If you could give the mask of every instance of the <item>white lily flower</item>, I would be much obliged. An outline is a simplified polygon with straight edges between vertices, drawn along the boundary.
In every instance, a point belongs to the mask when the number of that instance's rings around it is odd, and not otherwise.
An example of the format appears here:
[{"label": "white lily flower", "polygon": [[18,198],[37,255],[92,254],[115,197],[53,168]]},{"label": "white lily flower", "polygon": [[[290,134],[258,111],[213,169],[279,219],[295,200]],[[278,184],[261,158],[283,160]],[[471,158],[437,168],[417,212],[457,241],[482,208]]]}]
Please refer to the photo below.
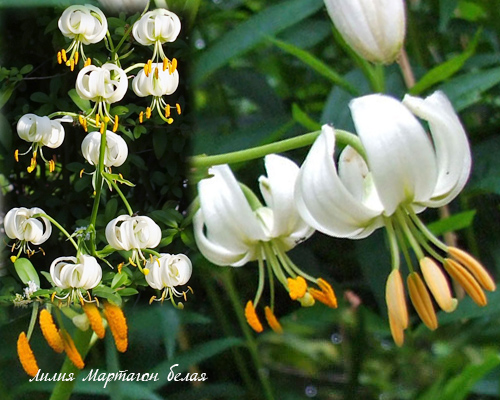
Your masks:
[{"label": "white lily flower", "polygon": [[179,83],[179,74],[177,69],[169,68],[164,68],[164,63],[152,63],[146,65],[145,69],[141,70],[133,80],[132,87],[135,94],[140,97],[153,96],[152,104],[147,108],[146,116],[149,118],[151,111],[156,108],[162,119],[171,124],[173,120],[170,116],[170,109],[175,107],[180,115],[180,107],[178,104],[174,107],[167,104],[162,96],[173,94],[177,90]]},{"label": "white lily flower", "polygon": [[101,102],[105,102],[109,104],[120,101],[125,95],[128,86],[127,77],[124,71],[115,64],[107,63],[100,67],[92,65],[83,68],[78,74],[76,82],[76,90],[79,96],[83,99],[93,101],[97,103]]},{"label": "white lily flower", "polygon": [[14,248],[20,248],[29,254],[32,254],[32,250],[28,247],[28,241],[34,245],[40,245],[46,241],[50,236],[52,231],[52,226],[49,220],[45,217],[33,217],[37,214],[46,214],[42,209],[36,207],[29,209],[22,207],[19,208],[14,208],[8,211],[4,219],[4,226],[6,235],[11,239],[15,239],[21,242]]},{"label": "white lily flower", "polygon": [[[107,32],[108,26],[106,18],[100,9],[91,5],[74,5],[67,8],[58,20],[58,27],[63,35],[73,40],[69,48],[58,53],[58,60],[61,65],[63,61],[74,70],[74,65],[78,63],[80,53],[84,62],[86,59],[83,49],[83,45],[94,44],[103,40]],[[71,52],[69,57],[65,54]]]},{"label": "white lily flower", "polygon": [[71,256],[58,258],[53,261],[50,267],[50,273],[52,281],[56,287],[63,289],[71,289],[66,296],[57,298],[63,299],[70,296],[71,300],[76,302],[80,302],[84,299],[81,291],[87,291],[97,286],[102,281],[102,269],[95,257],[82,254],[78,258]]},{"label": "white lily flower", "polygon": [[[107,130],[106,133],[106,147],[104,159],[104,166],[108,168],[121,166],[127,158],[128,154],[128,148],[124,139],[117,134]],[[81,147],[82,153],[85,159],[92,165],[99,165],[99,158],[102,134],[96,130],[86,135],[82,142]]]},{"label": "white lily flower", "polygon": [[[259,286],[255,300],[247,302],[246,313],[247,320],[254,330],[260,332],[263,328],[259,321],[254,308],[259,301],[264,284],[264,260],[268,263],[270,269],[289,293],[292,300],[299,300],[303,306],[314,304],[314,298],[333,306],[337,306],[330,286],[324,280],[312,278],[299,269],[287,256],[286,252],[311,236],[314,231],[299,216],[293,202],[293,190],[299,170],[298,166],[287,158],[275,155],[269,155],[264,159],[268,176],[259,178],[261,190],[267,206],[262,206],[253,193],[247,189],[243,190],[227,165],[214,166],[208,171],[213,176],[199,182],[198,187],[200,207],[193,220],[195,238],[198,248],[207,259],[217,265],[241,266],[252,260],[257,260],[259,267]],[[266,316],[271,327],[279,331],[279,324],[274,315],[271,308],[266,308]],[[307,287],[306,279],[319,285],[322,291]]]},{"label": "white lily flower", "polygon": [[[29,113],[22,116],[17,123],[17,132],[20,138],[27,142],[32,143],[30,147],[25,153],[20,154],[24,155],[33,149],[33,155],[30,166],[27,171],[32,172],[36,166],[36,158],[38,151],[44,161],[49,164],[49,168],[52,172],[56,166],[53,160],[47,161],[43,155],[43,145],[52,148],[57,148],[63,143],[65,136],[65,130],[60,122],[73,122],[72,118],[68,116],[53,120],[46,116],[40,117],[34,114]],[[15,155],[17,161],[19,154],[17,149]]]},{"label": "white lily flower", "polygon": [[168,42],[172,42],[176,40],[181,30],[181,23],[179,17],[174,13],[165,9],[160,8],[147,12],[134,24],[132,33],[136,41],[145,46],[155,45],[155,52],[158,44],[161,50],[161,44]]},{"label": "white lily flower", "polygon": [[[470,258],[458,259],[456,249],[447,246],[431,234],[416,215],[427,207],[437,207],[447,204],[455,198],[463,188],[470,173],[471,157],[467,136],[450,102],[442,92],[437,92],[425,99],[406,96],[402,102],[384,95],[371,95],[352,100],[350,107],[355,125],[366,155],[366,161],[356,150],[348,146],[342,152],[336,165],[333,158],[335,147],[335,133],[333,127],[324,125],[321,134],[313,145],[300,171],[295,191],[298,210],[305,221],[316,229],[331,236],[357,239],[364,238],[381,226],[386,226],[393,257],[393,270],[399,270],[398,244],[402,236],[406,237],[419,261],[428,270],[429,259],[425,255],[423,249],[443,263],[449,274],[463,285],[464,280],[449,270],[458,270],[450,259],[441,257],[431,246],[436,247],[467,268],[481,275],[484,268],[473,263]],[[429,317],[429,310],[433,310],[427,290],[418,273],[412,273],[409,277],[410,294],[414,305],[425,324],[434,329],[438,326],[434,317]],[[433,295],[439,297],[438,303],[448,312],[453,311],[457,302],[450,297],[448,288],[439,291],[434,283],[428,283]],[[395,326],[398,319],[391,318],[391,332],[398,332],[396,342],[402,344],[401,333],[407,326]],[[426,273],[426,279],[434,277],[443,285],[443,276],[433,268],[432,273]],[[430,138],[415,116],[427,121],[430,128]],[[482,297],[472,290],[468,293],[479,303],[483,303]],[[390,313],[397,313],[391,309],[391,304],[401,304],[404,299],[396,299],[388,303]],[[494,282],[485,280],[484,289],[494,290]],[[404,249],[407,243],[399,243]]]},{"label": "white lily flower", "polygon": [[[175,289],[175,286],[185,285],[190,279],[192,272],[192,264],[190,260],[186,255],[182,254],[173,255],[169,254],[160,254],[160,258],[152,258],[146,262],[145,267],[148,271],[145,275],[146,282],[154,289],[163,290],[162,295],[157,301],[171,300],[174,306],[182,308],[182,303],[175,303],[173,297],[185,297],[185,292],[180,292]],[[150,303],[156,299],[156,296],[152,296]]]},{"label": "white lily flower", "polygon": [[362,57],[370,61],[378,63],[391,63],[398,57],[404,41],[406,28],[405,7],[403,0],[324,0],[329,14],[335,26],[349,46]]}]

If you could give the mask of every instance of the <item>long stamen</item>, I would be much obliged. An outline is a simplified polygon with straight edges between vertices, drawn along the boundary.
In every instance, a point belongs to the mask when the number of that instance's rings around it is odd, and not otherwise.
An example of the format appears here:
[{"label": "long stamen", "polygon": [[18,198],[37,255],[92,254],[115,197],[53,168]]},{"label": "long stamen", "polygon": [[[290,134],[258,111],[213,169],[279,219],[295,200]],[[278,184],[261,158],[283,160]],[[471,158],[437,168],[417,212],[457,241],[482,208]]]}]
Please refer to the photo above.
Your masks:
[{"label": "long stamen", "polygon": [[92,303],[86,303],[83,308],[84,311],[88,318],[91,328],[101,340],[105,335],[105,329],[103,324],[101,315],[97,307]]},{"label": "long stamen", "polygon": [[128,330],[127,323],[125,317],[121,308],[108,302],[104,302],[104,313],[107,320],[113,336],[117,350],[121,352],[125,352],[128,346]]},{"label": "long stamen", "polygon": [[257,316],[255,309],[251,300],[249,300],[245,308],[245,315],[247,322],[250,326],[255,332],[259,333],[263,331],[263,327]]},{"label": "long stamen", "polygon": [[44,337],[49,345],[55,352],[60,353],[64,352],[64,344],[59,331],[56,326],[53,320],[51,313],[47,309],[43,309],[40,313],[39,320],[40,327],[42,331]]},{"label": "long stamen", "polygon": [[283,333],[283,329],[281,325],[278,320],[269,306],[265,306],[265,316],[268,323],[274,332],[281,334]]},{"label": "long stamen", "polygon": [[64,348],[64,352],[65,350],[67,356],[75,366],[79,369],[83,369],[85,365],[83,360],[78,350],[75,345],[73,340],[67,331],[63,330],[60,330],[61,337],[63,338]]},{"label": "long stamen", "polygon": [[470,254],[458,248],[454,247],[448,247],[448,254],[456,260],[470,272],[471,272],[483,288],[489,291],[494,291],[496,288],[496,284],[483,266],[474,258]]},{"label": "long stamen", "polygon": [[434,260],[428,257],[426,257],[420,261],[420,267],[425,281],[437,303],[444,312],[451,312],[455,310],[459,301],[452,297],[450,287],[445,275]]},{"label": "long stamen", "polygon": [[458,282],[469,295],[473,300],[474,302],[480,306],[484,306],[488,303],[485,295],[479,284],[471,274],[461,265],[457,261],[447,258],[446,258],[443,265],[450,276]]},{"label": "long stamen", "polygon": [[424,283],[418,273],[414,272],[409,274],[407,281],[408,289],[411,300],[419,316],[427,327],[432,330],[437,329],[438,325],[437,318],[433,307],[431,298]]},{"label": "long stamen", "polygon": [[18,338],[17,345],[17,350],[19,359],[25,371],[29,376],[34,377],[38,373],[39,369],[37,362],[27,338],[25,332],[21,332]]}]

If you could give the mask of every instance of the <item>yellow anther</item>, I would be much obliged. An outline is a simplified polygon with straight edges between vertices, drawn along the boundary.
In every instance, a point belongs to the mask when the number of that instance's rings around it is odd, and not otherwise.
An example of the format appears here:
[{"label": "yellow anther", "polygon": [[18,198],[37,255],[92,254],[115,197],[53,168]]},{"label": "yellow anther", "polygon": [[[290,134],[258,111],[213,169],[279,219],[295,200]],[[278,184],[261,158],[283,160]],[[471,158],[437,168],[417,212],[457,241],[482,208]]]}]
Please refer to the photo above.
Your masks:
[{"label": "yellow anther", "polygon": [[149,75],[148,64],[145,64],[143,70],[144,68],[144,72],[147,78]]},{"label": "yellow anther", "polygon": [[29,376],[34,377],[39,372],[39,368],[32,350],[30,346],[27,338],[25,332],[21,332],[18,338],[17,345],[17,350],[19,359],[25,371]]},{"label": "yellow anther", "polygon": [[173,73],[177,68],[177,59],[175,58],[173,58],[169,66],[169,74],[173,74]]},{"label": "yellow anther", "polygon": [[67,61],[67,57],[66,52],[63,48],[61,51],[61,55],[62,59],[66,64]]},{"label": "yellow anther", "polygon": [[53,302],[56,295],[56,294],[55,290],[51,295],[51,302]]},{"label": "yellow anther", "polygon": [[128,331],[127,322],[123,312],[121,308],[108,302],[104,302],[104,313],[107,320],[113,336],[117,350],[121,352],[125,352],[128,346]]},{"label": "yellow anther", "polygon": [[83,307],[83,309],[88,318],[91,328],[101,340],[105,335],[105,329],[103,324],[101,315],[98,309],[95,304],[91,303],[86,303]]},{"label": "yellow anther", "polygon": [[64,351],[64,344],[59,331],[54,323],[53,318],[51,314],[47,309],[43,309],[40,313],[39,320],[40,327],[43,335],[45,339],[49,345],[55,352],[60,353]]},{"label": "yellow anther", "polygon": [[91,57],[87,58],[84,64],[84,67],[90,66],[91,64],[91,58],[89,58]]},{"label": "yellow anther", "polygon": [[112,131],[115,132],[117,131],[119,123],[119,118],[117,114],[115,117],[113,128]]},{"label": "yellow anther", "polygon": [[165,71],[167,69],[168,65],[168,60],[169,59],[165,58],[163,60],[163,71]]},{"label": "yellow anther", "polygon": [[156,296],[154,295],[150,298],[149,302],[150,306],[156,298]]},{"label": "yellow anther", "polygon": [[437,329],[438,325],[437,319],[430,295],[423,281],[418,273],[414,272],[408,275],[407,282],[410,298],[420,318],[429,329],[433,330]]},{"label": "yellow anther", "polygon": [[137,266],[133,261],[131,257],[129,257],[129,262],[132,266],[136,267]]},{"label": "yellow anther", "polygon": [[106,115],[104,118],[104,123],[106,123],[107,124],[110,120],[110,118]]},{"label": "yellow anther", "polygon": [[258,333],[262,332],[263,331],[263,327],[257,316],[255,309],[251,300],[249,300],[245,308],[245,316],[248,324]]},{"label": "yellow anther", "polygon": [[179,103],[176,103],[176,109],[179,116],[181,113],[181,107]]},{"label": "yellow anther", "polygon": [[78,120],[81,126],[82,124],[83,126],[84,121],[83,123],[84,119],[83,117],[80,113],[80,115],[78,115]]},{"label": "yellow anther", "polygon": [[96,127],[98,127],[100,123],[100,114],[96,114],[95,119],[95,123]]},{"label": "yellow anther", "polygon": [[386,300],[391,331],[394,341],[398,346],[402,346],[404,339],[404,331],[408,325],[408,314],[407,310],[403,283],[399,269],[394,269],[389,275],[386,285]]},{"label": "yellow anther", "polygon": [[156,258],[157,263],[160,268],[161,266],[159,258]]},{"label": "yellow anther", "polygon": [[84,171],[84,169],[82,169],[79,174],[79,177],[82,178]]},{"label": "yellow anther", "polygon": [[150,270],[148,268],[144,268],[143,271],[143,273],[146,277],[150,272]]},{"label": "yellow anther", "polygon": [[79,54],[77,50],[74,55],[74,64],[77,65],[79,60]]},{"label": "yellow anther", "polygon": [[16,256],[11,256],[10,259],[12,263],[16,263],[14,262],[18,259],[17,258]]},{"label": "yellow anther", "polygon": [[117,270],[119,274],[120,272],[121,274],[122,270],[124,264],[122,261],[119,265],[118,263]]},{"label": "yellow anther", "polygon": [[124,179],[122,174],[120,173],[118,174],[121,179],[123,180]]},{"label": "yellow anther", "polygon": [[168,118],[170,115],[170,107],[168,104],[165,108],[165,118]]},{"label": "yellow anther", "polygon": [[83,125],[82,123],[85,132],[89,131],[88,130],[87,125],[87,120],[85,119],[83,119]]},{"label": "yellow anther", "polygon": [[58,64],[62,64],[62,57],[61,52],[60,50],[57,54],[57,60]]},{"label": "yellow anther", "polygon": [[468,253],[458,248],[453,247],[449,247],[448,252],[452,257],[473,274],[475,278],[483,288],[489,291],[493,291],[496,289],[496,285],[492,278],[480,262],[479,262],[473,257]]},{"label": "yellow anther", "polygon": [[172,119],[174,118],[168,118],[167,121],[168,124],[172,124],[174,120]]},{"label": "yellow anther", "polygon": [[274,332],[281,334],[283,333],[283,329],[277,318],[275,316],[273,312],[269,306],[265,306],[265,314],[267,322]]},{"label": "yellow anther", "polygon": [[143,123],[144,112],[142,110],[139,115],[139,122],[142,123]]},{"label": "yellow anther", "polygon": [[79,369],[83,369],[85,365],[82,358],[71,337],[68,332],[64,330],[60,330],[60,333],[63,340],[64,346],[64,350],[66,354],[73,364]]},{"label": "yellow anther", "polygon": [[426,284],[440,308],[446,312],[451,312],[455,310],[458,303],[457,299],[453,298],[448,281],[444,273],[434,260],[428,257],[425,257],[419,261],[420,267]]},{"label": "yellow anther", "polygon": [[50,160],[49,163],[49,172],[54,172],[55,170],[55,162],[54,160]]},{"label": "yellow anther", "polygon": [[151,107],[147,107],[146,110],[146,117],[148,120],[151,116],[152,112]]},{"label": "yellow anther", "polygon": [[103,134],[104,134],[105,129],[106,125],[104,122],[102,124],[101,122],[100,129],[100,133]]},{"label": "yellow anther", "polygon": [[462,287],[473,300],[477,304],[480,306],[484,306],[487,304],[487,300],[483,290],[472,274],[467,271],[463,266],[456,261],[448,258],[446,258],[443,263],[444,267],[450,276],[459,283]]},{"label": "yellow anther", "polygon": [[289,293],[290,297],[292,300],[296,300],[303,297],[305,294],[307,290],[307,283],[303,277],[299,276],[295,279],[291,278],[287,278],[287,280],[289,288]]},{"label": "yellow anther", "polygon": [[70,70],[73,72],[74,71],[75,63],[74,59],[71,59],[70,62]]},{"label": "yellow anther", "polygon": [[154,75],[155,73],[155,77],[158,81],[159,77],[159,72],[158,67],[155,68],[155,71]]},{"label": "yellow anther", "polygon": [[14,157],[17,163],[18,161],[19,163],[19,151],[17,148],[14,153]]}]

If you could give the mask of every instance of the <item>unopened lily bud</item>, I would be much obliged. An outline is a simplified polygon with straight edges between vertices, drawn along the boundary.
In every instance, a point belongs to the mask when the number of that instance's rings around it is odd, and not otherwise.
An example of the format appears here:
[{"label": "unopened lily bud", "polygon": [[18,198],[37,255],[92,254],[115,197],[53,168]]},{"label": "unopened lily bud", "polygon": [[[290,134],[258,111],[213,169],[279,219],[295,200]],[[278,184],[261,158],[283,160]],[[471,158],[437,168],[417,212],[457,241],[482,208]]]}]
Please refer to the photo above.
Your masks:
[{"label": "unopened lily bud", "polygon": [[335,26],[349,46],[359,55],[371,62],[388,64],[394,61],[398,56],[404,41],[406,26],[404,0],[325,0],[328,12]]}]

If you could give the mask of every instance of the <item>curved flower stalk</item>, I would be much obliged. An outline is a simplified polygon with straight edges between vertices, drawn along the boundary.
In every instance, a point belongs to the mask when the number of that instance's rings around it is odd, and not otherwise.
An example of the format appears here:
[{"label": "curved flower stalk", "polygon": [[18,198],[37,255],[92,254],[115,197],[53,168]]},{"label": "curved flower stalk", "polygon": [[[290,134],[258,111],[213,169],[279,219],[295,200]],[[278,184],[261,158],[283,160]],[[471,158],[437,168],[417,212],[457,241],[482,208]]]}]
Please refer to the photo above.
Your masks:
[{"label": "curved flower stalk", "polygon": [[140,263],[146,263],[147,261],[142,252],[141,249],[153,248],[159,245],[161,238],[161,229],[152,219],[146,216],[134,216],[122,215],[108,222],[105,232],[106,239],[111,246],[115,249],[128,251],[133,250],[131,257],[129,257],[129,263],[134,266],[138,266],[142,273],[144,271]]},{"label": "curved flower stalk", "polygon": [[50,236],[52,232],[52,226],[49,220],[44,217],[33,217],[38,214],[46,214],[43,210],[36,207],[29,209],[22,207],[18,208],[14,208],[7,212],[4,219],[4,227],[6,235],[11,239],[15,239],[18,241],[13,245],[12,250],[19,249],[18,257],[22,250],[28,255],[32,255],[34,251],[30,249],[29,244],[40,245],[46,241]]},{"label": "curved flower stalk", "polygon": [[86,131],[88,121],[103,133],[107,126],[108,122],[113,123],[113,132],[116,132],[118,125],[118,116],[110,116],[109,109],[110,104],[120,101],[126,93],[128,86],[127,76],[125,72],[115,64],[107,63],[101,67],[97,67],[93,65],[89,65],[83,68],[78,74],[76,82],[76,91],[81,98],[87,100],[95,102],[93,109],[88,115],[80,118],[80,122]]},{"label": "curved flower stalk", "polygon": [[[163,98],[166,95],[170,95],[175,92],[179,84],[179,75],[178,71],[171,68],[164,70],[162,63],[154,63],[149,66],[153,72],[147,74],[144,69],[139,72],[132,82],[132,87],[135,94],[140,97],[153,96],[152,104],[146,110],[146,118],[150,118],[152,110],[157,109],[158,113],[163,120],[169,124],[174,121],[170,116],[172,107],[176,109],[178,114],[182,113],[179,104],[174,107],[167,104]],[[143,120],[144,112],[140,113],[140,123]]]},{"label": "curved flower stalk", "polygon": [[165,9],[160,8],[147,12],[134,24],[132,32],[135,40],[144,46],[154,45],[152,61],[158,63],[158,59],[170,61],[165,55],[162,46],[163,43],[175,41],[179,34],[181,29],[181,23],[179,17],[174,13]]},{"label": "curved flower stalk", "polygon": [[[186,300],[187,291],[180,292],[174,287],[184,285],[191,279],[192,269],[192,264],[190,260],[186,255],[182,254],[173,255],[169,254],[160,254],[160,257],[153,257],[145,263],[145,269],[149,271],[145,276],[147,283],[154,289],[161,290],[163,295],[158,299],[154,295],[149,302],[158,301],[171,300],[172,304],[177,308],[183,308],[183,303],[174,301],[174,297],[182,297]],[[192,288],[188,287],[189,291]]]},{"label": "curved flower stalk", "polygon": [[329,14],[335,26],[349,46],[359,55],[371,62],[389,64],[398,57],[404,41],[406,28],[405,7],[403,0],[324,0]]},{"label": "curved flower stalk", "polygon": [[83,49],[83,45],[94,44],[99,42],[105,38],[107,32],[108,26],[106,18],[100,9],[91,5],[74,5],[67,8],[58,20],[58,26],[62,34],[66,37],[73,39],[69,47],[58,52],[57,59],[59,64],[65,63],[73,71],[79,60],[80,56],[85,63],[87,60]]},{"label": "curved flower stalk", "polygon": [[[200,208],[193,220],[195,238],[198,248],[207,259],[216,265],[240,267],[253,260],[258,260],[259,276],[259,284],[254,300],[247,303],[245,312],[247,320],[251,327],[258,332],[264,330],[255,311],[263,291],[265,276],[265,263],[267,268],[271,297],[270,307],[266,307],[266,317],[273,330],[281,331],[281,327],[274,315],[274,301],[273,278],[277,278],[293,300],[298,300],[302,306],[312,306],[316,299],[332,307],[336,307],[336,298],[329,284],[321,278],[316,279],[303,272],[291,261],[286,252],[311,236],[314,231],[299,215],[293,201],[293,190],[299,170],[298,166],[287,158],[276,155],[270,155],[265,158],[267,175],[259,178],[260,188],[267,206],[263,206],[249,189],[242,189],[227,165],[212,167],[209,171],[212,176],[199,182],[198,189]],[[321,290],[308,287],[307,281],[317,284]]]},{"label": "curved flower stalk", "polygon": [[71,122],[74,120],[69,116],[53,120],[46,116],[40,117],[34,114],[29,113],[22,116],[17,123],[17,133],[21,139],[32,144],[26,152],[19,154],[18,150],[15,151],[15,159],[19,162],[19,155],[24,155],[33,150],[30,166],[27,169],[29,173],[33,172],[37,164],[37,156],[39,152],[42,159],[49,167],[49,171],[52,172],[55,170],[55,160],[45,160],[42,149],[44,145],[50,148],[57,148],[64,142],[65,132],[61,122]]},{"label": "curved flower stalk", "polygon": [[[325,125],[301,168],[295,192],[298,210],[305,221],[318,230],[331,236],[355,239],[364,238],[381,226],[386,226],[392,257],[392,271],[387,282],[386,294],[391,330],[396,344],[402,345],[408,320],[400,268],[399,249],[404,254],[410,270],[407,282],[411,300],[419,316],[430,329],[436,329],[438,325],[429,291],[443,311],[452,312],[458,301],[452,297],[447,278],[439,264],[460,284],[476,303],[483,306],[487,303],[483,290],[495,290],[495,284],[481,265],[464,251],[448,246],[431,234],[416,214],[428,207],[439,207],[452,201],[464,187],[470,173],[471,155],[466,134],[450,102],[442,92],[437,92],[425,99],[406,96],[402,103],[393,98],[382,95],[370,95],[352,100],[350,107],[356,128],[366,153],[366,161],[352,147],[345,147],[336,164],[333,159],[335,144],[334,128]],[[409,256],[409,246],[416,255],[421,271],[417,271]],[[416,117],[429,122],[430,138]]]}]

